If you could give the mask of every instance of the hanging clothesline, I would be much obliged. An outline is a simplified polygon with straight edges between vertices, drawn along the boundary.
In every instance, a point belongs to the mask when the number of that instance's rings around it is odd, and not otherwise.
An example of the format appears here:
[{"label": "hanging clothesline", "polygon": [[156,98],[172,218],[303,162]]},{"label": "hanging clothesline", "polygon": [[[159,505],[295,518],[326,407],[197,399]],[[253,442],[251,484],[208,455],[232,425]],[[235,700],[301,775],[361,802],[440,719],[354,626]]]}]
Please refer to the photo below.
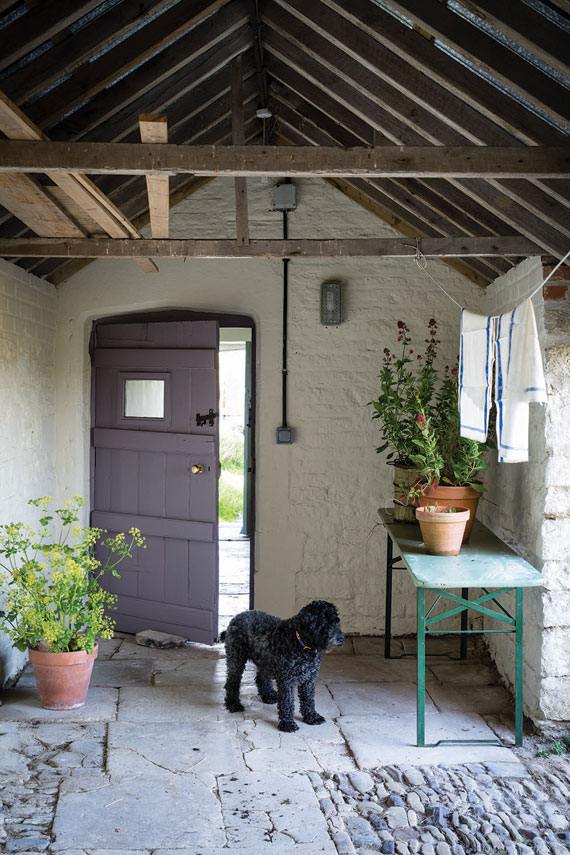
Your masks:
[{"label": "hanging clothesline", "polygon": [[[452,302],[462,311],[465,307],[456,300],[430,272],[428,266],[428,260],[421,250],[420,239],[416,237],[416,254],[414,259],[417,266],[445,295],[448,299]],[[570,256],[570,249],[566,254],[556,265],[540,285],[527,295],[519,300],[521,302],[528,299],[532,299],[544,286],[559,268]],[[500,316],[496,315],[491,318],[497,318]]]}]

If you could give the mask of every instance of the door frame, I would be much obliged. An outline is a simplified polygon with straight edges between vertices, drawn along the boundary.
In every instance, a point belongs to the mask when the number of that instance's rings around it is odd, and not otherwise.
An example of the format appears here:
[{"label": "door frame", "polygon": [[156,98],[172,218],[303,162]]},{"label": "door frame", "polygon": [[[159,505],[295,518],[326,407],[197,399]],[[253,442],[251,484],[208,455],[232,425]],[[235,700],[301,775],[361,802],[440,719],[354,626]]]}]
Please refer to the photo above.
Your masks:
[{"label": "door frame", "polygon": [[[247,509],[247,520],[250,533],[249,540],[249,608],[254,609],[255,548],[256,488],[256,425],[257,403],[256,356],[256,327],[253,318],[247,315],[218,312],[182,310],[153,310],[146,312],[129,313],[98,318],[93,321],[89,343],[89,354],[91,359],[97,344],[97,326],[118,323],[142,323],[188,321],[217,321],[220,328],[231,327],[240,327],[252,329],[251,352],[251,360],[249,379],[251,394],[249,467],[246,460],[246,475],[249,479],[249,505]],[[91,378],[90,430],[90,506],[94,505],[94,467],[93,436],[95,409],[94,402],[95,384],[95,375],[92,371]]]}]

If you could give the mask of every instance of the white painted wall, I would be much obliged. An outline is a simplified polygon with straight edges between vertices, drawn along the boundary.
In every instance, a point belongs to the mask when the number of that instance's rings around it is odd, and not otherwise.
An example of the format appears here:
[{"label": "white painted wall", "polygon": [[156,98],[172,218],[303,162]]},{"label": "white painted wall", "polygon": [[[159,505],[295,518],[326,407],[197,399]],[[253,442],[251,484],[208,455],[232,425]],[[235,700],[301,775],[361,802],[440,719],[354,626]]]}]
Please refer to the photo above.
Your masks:
[{"label": "white painted wall", "polygon": [[[28,499],[54,492],[54,438],[55,416],[54,389],[54,342],[56,299],[55,288],[0,258],[0,524],[16,520],[34,523],[36,516],[27,503]],[[0,685],[14,677],[23,663],[24,656],[12,650],[5,636],[0,634]]]},{"label": "white painted wall", "polygon": [[[530,590],[525,593],[525,703],[527,713],[535,719],[570,720],[570,521],[570,432],[567,425],[570,411],[570,305],[566,302],[544,301],[540,291],[534,300],[540,339],[543,346],[548,398],[546,405],[531,405],[529,462],[516,464],[498,464],[492,454],[487,480],[488,490],[480,505],[479,517],[492,529],[535,566],[544,570],[545,590]],[[544,277],[540,258],[525,261],[496,281],[486,290],[484,311],[495,314],[506,311],[518,303],[541,283]],[[512,636],[491,637],[490,648],[500,671],[512,686],[514,676],[514,644]]]},{"label": "white painted wall", "polygon": [[[183,308],[249,314],[257,323],[257,442],[256,606],[286,616],[314,597],[332,598],[339,606],[347,632],[380,633],[383,629],[385,540],[380,528],[375,528],[377,507],[391,503],[391,470],[375,452],[379,437],[365,404],[374,396],[383,347],[393,345],[397,319],[407,319],[417,340],[422,344],[428,318],[438,318],[443,352],[450,362],[458,354],[458,309],[417,270],[413,260],[334,259],[291,261],[290,269],[289,414],[297,435],[294,446],[276,446],[275,431],[281,416],[281,262],[273,260],[161,260],[159,275],[143,274],[131,261],[96,261],[60,287],[57,340],[57,465],[59,494],[88,493],[90,367],[87,342],[94,318],[156,308]],[[290,237],[342,237],[391,236],[397,233],[321,180],[299,182],[299,209],[290,215]],[[174,210],[171,231],[172,237],[231,237],[234,233],[233,181],[218,178]],[[270,187],[258,180],[249,180],[249,201],[252,235],[259,237],[281,237],[281,215],[270,211]],[[344,322],[337,328],[324,328],[319,323],[320,282],[331,277],[345,280]],[[398,574],[395,593],[395,632],[412,632],[415,628],[415,597],[406,574]],[[442,263],[433,263],[433,271],[458,299],[473,305],[481,297],[476,287]]]}]

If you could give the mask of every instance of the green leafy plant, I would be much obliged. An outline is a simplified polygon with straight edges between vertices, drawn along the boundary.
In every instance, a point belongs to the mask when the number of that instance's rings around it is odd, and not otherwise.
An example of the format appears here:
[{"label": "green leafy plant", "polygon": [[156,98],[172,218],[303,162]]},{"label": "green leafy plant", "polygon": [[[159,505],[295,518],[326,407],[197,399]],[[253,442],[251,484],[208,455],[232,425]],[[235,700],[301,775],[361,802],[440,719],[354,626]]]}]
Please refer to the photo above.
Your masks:
[{"label": "green leafy plant", "polygon": [[412,454],[416,451],[414,443],[415,429],[414,421],[417,409],[416,402],[418,398],[424,407],[429,408],[433,397],[437,374],[434,365],[440,341],[437,337],[437,322],[432,318],[428,323],[428,330],[423,353],[415,353],[409,328],[403,320],[397,321],[397,343],[399,347],[399,354],[394,353],[388,348],[384,348],[382,367],[379,375],[380,389],[378,398],[370,402],[373,409],[372,419],[378,420],[383,442],[376,450],[379,454],[388,450],[387,460],[398,464],[412,465]]},{"label": "green leafy plant", "polygon": [[537,753],[537,757],[563,756],[570,752],[570,734],[560,739],[555,739],[546,747]]},{"label": "green leafy plant", "polygon": [[[441,484],[449,486],[469,486],[482,493],[484,488],[479,479],[482,471],[487,468],[485,457],[487,450],[486,444],[460,437],[458,402],[458,387],[457,370],[446,367],[442,382],[435,394],[435,405],[428,411],[418,392],[415,399],[416,409],[414,420],[414,434],[412,440],[414,451],[409,457],[417,467],[423,484]],[[418,490],[424,489],[422,484]]]},{"label": "green leafy plant", "polygon": [[53,652],[92,651],[98,639],[113,637],[114,621],[106,612],[116,606],[116,597],[101,586],[101,578],[107,573],[119,577],[117,566],[133,554],[135,548],[144,547],[144,539],[138,529],[132,527],[127,535],[123,533],[111,535],[104,529],[79,526],[79,513],[84,500],[77,495],[52,511],[50,496],[29,501],[40,513],[38,526],[34,528],[18,522],[0,526],[0,581],[4,589],[4,607],[0,612],[0,625],[18,649],[41,649]]}]

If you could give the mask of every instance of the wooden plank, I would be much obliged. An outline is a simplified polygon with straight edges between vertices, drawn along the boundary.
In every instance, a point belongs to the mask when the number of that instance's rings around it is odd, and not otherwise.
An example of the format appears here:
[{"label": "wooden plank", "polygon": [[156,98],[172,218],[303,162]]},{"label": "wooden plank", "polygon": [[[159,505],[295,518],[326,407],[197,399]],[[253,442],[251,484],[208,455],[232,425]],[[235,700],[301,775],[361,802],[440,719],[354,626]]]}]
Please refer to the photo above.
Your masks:
[{"label": "wooden plank", "polygon": [[[413,121],[408,123],[407,110],[396,110],[386,98],[383,86],[383,102],[387,108],[383,112],[372,99],[376,78],[347,55],[336,64],[342,67],[337,71],[334,60],[338,52],[317,33],[312,31],[280,7],[278,16],[273,2],[265,6],[265,21],[286,28],[278,33],[266,30],[265,44],[268,52],[277,54],[288,64],[294,63],[296,70],[366,121],[379,128],[394,140],[393,117],[388,114],[388,125],[382,113],[391,111],[398,120],[396,133],[407,135],[409,144],[420,144],[425,141],[454,146],[453,140],[462,139],[455,130],[440,122],[438,130],[425,110],[420,123],[415,111]],[[551,252],[559,254],[560,248],[559,224],[550,216],[551,206],[545,199],[538,219],[533,210],[536,200],[532,198],[533,188],[519,190],[519,196],[515,202],[511,197],[512,190],[507,194],[492,188],[492,196],[487,192],[484,199],[477,191],[477,185],[452,178],[447,178],[454,188],[474,201],[482,211],[488,210],[506,225],[525,235]],[[567,221],[566,211],[561,214],[561,221]],[[496,233],[504,233],[502,226]]]},{"label": "wooden plank", "polygon": [[19,17],[2,30],[2,41],[3,49],[0,58],[0,70],[5,69],[20,58],[51,38],[56,34],[69,26],[99,4],[101,0],[84,0],[80,2],[76,0],[57,0],[57,2],[46,2],[36,4],[31,11]]},{"label": "wooden plank", "polygon": [[348,4],[342,0],[320,0],[320,8],[325,5],[333,9],[395,54],[405,63],[414,67],[475,108],[497,125],[525,144],[555,144],[564,142],[565,137],[543,118],[437,47],[431,38],[411,28],[406,26],[379,6],[367,0],[353,0]]},{"label": "wooden plank", "polygon": [[[137,238],[141,236],[137,230],[121,212],[87,176],[70,173],[53,173],[47,172],[48,176],[93,220],[110,236],[114,238],[130,237]],[[13,140],[48,141],[48,137],[0,90],[0,128],[8,138]],[[146,272],[155,272],[159,269],[151,259],[142,259],[135,262]],[[29,226],[41,236],[45,233]]]},{"label": "wooden plank", "polygon": [[[159,175],[157,176],[147,176],[146,181],[150,216],[151,232],[153,238],[169,238],[169,175]],[[164,144],[168,142],[168,126],[166,117],[146,113],[140,115],[139,122],[141,141],[145,143]]]},{"label": "wooden plank", "polygon": [[570,149],[566,147],[414,146],[390,146],[367,148],[249,146],[197,146],[115,143],[0,141],[0,173],[76,172],[80,173],[138,175],[182,174],[240,176],[332,177],[337,176],[390,177],[522,178],[542,177],[565,178],[570,174]]},{"label": "wooden plank", "polygon": [[518,44],[564,75],[570,75],[570,67],[568,63],[568,32],[555,25],[546,15],[524,3],[512,4],[506,3],[502,0],[476,0],[471,5],[472,11],[493,27]]},{"label": "wooden plank", "polygon": [[[272,257],[276,258],[297,257],[413,257],[416,252],[415,242],[406,238],[324,239],[281,240],[277,239],[251,240],[247,246],[231,240],[182,239],[170,240],[145,239],[137,240],[98,238],[62,239],[17,238],[13,239],[0,239],[0,257],[124,258],[141,257],[164,257],[239,258]],[[487,236],[477,237],[422,238],[421,248],[425,257],[461,257],[541,254],[541,248],[522,236]]]},{"label": "wooden plank", "polygon": [[3,88],[11,98],[19,102],[30,99],[48,88],[54,82],[73,72],[79,66],[89,62],[93,55],[104,50],[111,44],[128,35],[132,29],[140,27],[149,16],[158,14],[163,8],[171,5],[171,0],[124,0],[112,6],[86,27],[82,27],[78,32],[69,32],[55,42],[45,51],[2,81]]},{"label": "wooden plank", "polygon": [[200,22],[224,5],[229,0],[194,0],[190,13],[187,3],[179,3],[137,31],[129,38],[121,42],[92,61],[77,69],[71,77],[30,105],[28,112],[41,127],[49,127],[74,107],[105,89],[115,81],[171,45]]},{"label": "wooden plank", "polygon": [[[240,55],[234,59],[231,68],[231,93],[232,115],[232,141],[234,145],[243,146],[245,141],[242,72],[242,60]],[[236,237],[239,244],[249,244],[248,204],[247,191],[247,178],[236,177],[234,180],[235,188],[236,226]]]},{"label": "wooden plank", "polygon": [[450,46],[468,61],[474,63],[520,97],[565,126],[570,118],[570,108],[567,90],[558,82],[496,40],[455,13],[439,0],[388,0],[388,5],[436,38]]},{"label": "wooden plank", "polygon": [[[109,98],[105,89],[82,103],[68,118],[63,117],[50,127],[50,137],[60,139],[78,139],[88,134],[90,139],[92,130],[120,116],[125,111],[131,113],[134,108],[135,122],[141,112],[165,112],[163,100],[179,98],[179,90],[184,86],[188,87],[197,70],[204,80],[208,64],[212,73],[222,67],[228,60],[228,55],[233,56],[251,46],[252,39],[246,18],[238,6],[229,5],[201,23],[186,36],[139,67],[113,85],[113,99]],[[141,102],[145,95],[149,96],[146,105],[141,107]],[[107,138],[113,138],[113,134],[108,134]]]},{"label": "wooden plank", "polygon": [[46,195],[36,180],[27,175],[9,174],[1,174],[0,179],[0,203],[29,228],[37,234],[43,237],[83,237],[84,233],[55,202]]},{"label": "wooden plank", "polygon": [[[284,55],[291,53],[289,41],[293,41],[295,52],[300,48],[342,76],[341,87],[348,84],[359,93],[374,99],[379,82],[384,106],[401,121],[420,133],[425,141],[441,145],[460,145],[471,142],[495,146],[511,145],[516,139],[427,76],[419,72],[345,18],[323,4],[308,5],[300,0],[280,0],[282,7],[273,2],[266,3],[264,16],[274,26],[278,26],[281,37],[276,47],[271,33],[266,34],[269,50],[281,49]],[[569,216],[565,206],[548,199],[549,190],[537,182],[538,190],[521,181],[514,188],[506,182],[498,188],[555,228]],[[393,100],[387,99],[386,88],[392,85],[397,87],[400,98],[394,109]],[[411,101],[409,107],[399,103],[402,94]],[[413,101],[422,109],[413,109]],[[413,122],[409,122],[408,115],[413,115]],[[299,64],[302,69],[304,63],[302,57]]]}]

